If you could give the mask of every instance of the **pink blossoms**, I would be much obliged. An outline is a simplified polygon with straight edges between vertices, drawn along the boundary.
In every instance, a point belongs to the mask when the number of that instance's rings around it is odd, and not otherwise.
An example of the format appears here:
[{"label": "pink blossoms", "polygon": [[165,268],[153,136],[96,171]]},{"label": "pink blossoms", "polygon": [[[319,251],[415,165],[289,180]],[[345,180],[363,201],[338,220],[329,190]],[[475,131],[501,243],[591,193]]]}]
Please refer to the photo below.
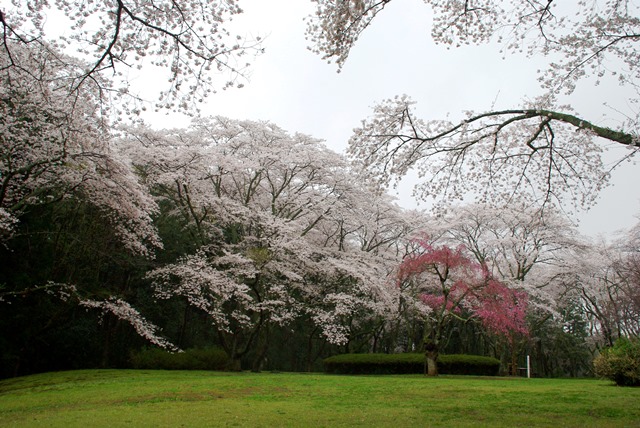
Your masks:
[{"label": "pink blossoms", "polygon": [[437,345],[441,338],[440,334],[449,318],[455,318],[467,320],[476,318],[489,330],[498,335],[509,336],[513,333],[527,334],[526,319],[527,297],[526,293],[512,289],[491,276],[486,266],[479,264],[465,255],[463,245],[453,249],[447,246],[435,247],[425,239],[415,241],[421,246],[419,251],[405,258],[398,269],[397,281],[399,286],[412,282],[412,288],[418,291],[420,299],[429,309],[428,321],[432,339]]}]

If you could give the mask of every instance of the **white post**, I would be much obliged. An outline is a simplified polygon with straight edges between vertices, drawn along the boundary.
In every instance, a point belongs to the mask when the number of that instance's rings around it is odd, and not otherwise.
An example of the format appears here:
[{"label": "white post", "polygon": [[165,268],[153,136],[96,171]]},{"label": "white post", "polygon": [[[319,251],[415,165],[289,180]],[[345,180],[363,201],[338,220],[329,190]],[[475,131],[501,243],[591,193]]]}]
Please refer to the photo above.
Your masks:
[{"label": "white post", "polygon": [[528,354],[526,358],[527,366],[527,378],[530,378],[531,376],[530,356]]}]

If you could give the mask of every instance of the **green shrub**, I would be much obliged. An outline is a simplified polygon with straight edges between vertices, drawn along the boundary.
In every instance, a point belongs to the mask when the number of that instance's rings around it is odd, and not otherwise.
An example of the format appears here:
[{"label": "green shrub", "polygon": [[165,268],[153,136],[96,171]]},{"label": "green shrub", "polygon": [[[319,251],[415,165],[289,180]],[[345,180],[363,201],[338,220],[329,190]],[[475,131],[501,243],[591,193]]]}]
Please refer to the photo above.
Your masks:
[{"label": "green shrub", "polygon": [[156,348],[144,349],[138,352],[132,353],[130,360],[133,368],[140,369],[184,370],[222,370],[227,366],[228,358],[226,354],[223,350],[216,348],[196,348],[188,349],[182,352],[173,353]]},{"label": "green shrub", "polygon": [[618,386],[640,386],[640,339],[631,340],[624,338],[619,338],[616,342],[613,347],[605,349],[599,356],[594,359],[594,367],[595,373],[598,377],[612,379]]},{"label": "green shrub", "polygon": [[[417,374],[424,373],[425,355],[418,353],[409,353],[405,354],[343,354],[323,359],[324,368],[327,373],[346,374]],[[455,355],[440,355],[438,359],[438,370],[440,374],[472,375],[493,376],[497,375],[500,367],[500,362],[494,358],[470,355],[453,354]]]}]

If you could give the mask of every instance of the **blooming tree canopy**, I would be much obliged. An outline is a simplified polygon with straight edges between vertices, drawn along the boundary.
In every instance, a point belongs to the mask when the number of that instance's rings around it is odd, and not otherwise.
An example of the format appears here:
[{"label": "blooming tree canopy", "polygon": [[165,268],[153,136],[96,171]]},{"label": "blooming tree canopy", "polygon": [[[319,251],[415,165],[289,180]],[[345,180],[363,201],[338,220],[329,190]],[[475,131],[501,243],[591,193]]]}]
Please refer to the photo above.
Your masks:
[{"label": "blooming tree canopy", "polygon": [[398,207],[354,174],[342,157],[326,149],[320,141],[302,134],[291,135],[271,123],[233,120],[221,117],[195,119],[191,128],[184,130],[153,131],[145,128],[131,129],[121,146],[131,157],[158,203],[170,207],[170,215],[180,218],[199,246],[197,251],[151,273],[159,298],[181,296],[208,315],[232,358],[237,359],[258,343],[267,343],[270,325],[285,325],[300,317],[310,319],[330,343],[346,343],[356,315],[369,316],[384,312],[389,295],[385,280],[398,258],[397,239],[411,227]]},{"label": "blooming tree canopy", "polygon": [[576,254],[575,267],[575,275],[565,278],[566,294],[578,302],[588,323],[591,342],[598,347],[612,346],[619,337],[640,337],[640,331],[640,297],[640,291],[638,273],[638,259],[635,251],[629,251],[628,243],[634,241],[634,233],[632,232],[624,236],[631,239],[618,243],[597,243]]},{"label": "blooming tree canopy", "polygon": [[[385,183],[400,179],[415,168],[421,176],[423,184],[416,189],[417,197],[434,197],[446,203],[472,194],[481,201],[500,201],[506,206],[516,195],[527,195],[539,204],[560,203],[571,208],[590,206],[598,192],[606,183],[610,171],[603,167],[600,154],[603,139],[629,148],[626,158],[633,156],[638,150],[638,111],[629,111],[615,128],[606,127],[579,115],[569,106],[560,104],[559,97],[572,95],[579,83],[589,77],[628,87],[628,104],[635,104],[639,74],[637,66],[638,53],[636,45],[640,37],[638,5],[630,1],[603,0],[566,5],[550,1],[424,0],[433,10],[432,38],[437,42],[451,47],[497,41],[505,55],[516,52],[549,58],[549,64],[539,76],[544,95],[509,109],[467,112],[461,121],[423,120],[415,115],[410,97],[402,96],[382,101],[374,107],[373,114],[356,129],[350,141],[349,154],[375,177]],[[335,60],[341,68],[361,34],[392,0],[352,0],[339,2],[316,0],[318,12],[309,18],[307,34],[314,50],[328,60]]]},{"label": "blooming tree canopy", "polygon": [[430,375],[437,375],[436,362],[447,324],[453,317],[463,320],[478,319],[487,328],[497,334],[508,335],[514,333],[526,334],[527,330],[525,319],[527,304],[527,295],[523,292],[511,289],[492,277],[485,267],[468,257],[462,245],[454,249],[447,246],[435,246],[424,238],[417,241],[418,251],[404,258],[398,269],[397,282],[399,287],[409,287],[417,291],[420,299],[426,307],[425,320],[427,324],[426,349]]},{"label": "blooming tree canopy", "polygon": [[[112,134],[100,100],[100,78],[96,77],[73,93],[68,92],[68,87],[75,77],[69,74],[68,63],[75,63],[74,59],[47,49],[44,45],[26,46],[5,41],[11,49],[11,56],[0,55],[0,171],[0,240],[8,239],[23,213],[31,207],[73,197],[88,201],[102,211],[106,220],[112,223],[117,233],[132,251],[148,255],[160,245],[151,217],[158,207],[142,187],[125,159],[112,149],[110,142]],[[20,61],[21,67],[11,66],[11,61]]]},{"label": "blooming tree canopy", "polygon": [[[232,34],[226,27],[233,17],[243,12],[236,0],[207,2],[198,0],[153,2],[113,0],[92,2],[78,0],[34,1],[16,1],[1,6],[0,13],[2,40],[0,48],[3,57],[9,58],[7,66],[30,69],[15,52],[15,44],[47,51],[51,54],[67,50],[79,55],[83,62],[65,60],[69,79],[67,89],[73,91],[88,83],[94,84],[109,72],[117,82],[105,81],[100,82],[103,97],[133,95],[128,77],[131,68],[140,68],[145,61],[168,81],[168,85],[160,91],[157,102],[159,107],[188,110],[218,87],[242,86],[241,78],[249,64],[241,58],[248,53],[261,51],[259,38],[247,41],[241,36]],[[127,113],[136,112],[138,108],[124,104]],[[213,77],[221,74],[226,80],[221,83]],[[65,30],[58,38],[53,35]]]},{"label": "blooming tree canopy", "polygon": [[429,224],[429,234],[438,238],[438,242],[454,245],[464,245],[477,261],[487,267],[494,276],[511,287],[524,291],[529,295],[532,306],[536,306],[541,312],[553,314],[562,303],[563,286],[561,278],[575,271],[573,264],[576,252],[582,251],[588,244],[577,232],[572,224],[561,214],[549,207],[543,210],[525,203],[515,203],[509,206],[500,208],[485,204],[474,204],[457,206],[441,216],[435,217]]}]

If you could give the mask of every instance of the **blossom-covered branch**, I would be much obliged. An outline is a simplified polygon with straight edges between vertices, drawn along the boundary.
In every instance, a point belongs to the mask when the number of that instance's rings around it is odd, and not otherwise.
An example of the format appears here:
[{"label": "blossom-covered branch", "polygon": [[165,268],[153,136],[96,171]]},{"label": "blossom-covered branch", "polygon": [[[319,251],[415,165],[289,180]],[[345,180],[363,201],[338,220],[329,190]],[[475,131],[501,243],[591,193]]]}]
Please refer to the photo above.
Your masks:
[{"label": "blossom-covered branch", "polygon": [[158,327],[142,317],[140,313],[128,303],[118,298],[111,298],[111,299],[99,301],[95,300],[80,300],[79,304],[83,307],[97,309],[103,311],[103,313],[110,313],[120,319],[128,322],[136,331],[139,335],[155,345],[171,351],[178,351],[179,349],[169,341],[159,335],[159,329]]},{"label": "blossom-covered branch", "polygon": [[[120,79],[121,86],[104,86],[103,91],[130,95],[129,83],[126,78],[128,68],[141,68],[147,58],[150,65],[168,73],[169,87],[160,92],[157,106],[187,110],[219,87],[226,88],[244,85],[237,79],[242,78],[249,64],[241,58],[250,52],[261,53],[260,39],[246,40],[242,35],[232,35],[225,25],[243,11],[236,0],[205,2],[199,0],[150,2],[115,0],[92,2],[77,0],[55,1],[55,10],[48,2],[32,1],[18,1],[0,11],[3,35],[2,50],[11,58],[10,65],[27,69],[13,54],[15,48],[11,44],[34,45],[60,51],[66,46],[72,47],[87,63],[82,65],[69,62],[68,66],[73,75],[71,90],[76,89],[108,70]],[[47,40],[46,36],[53,25],[48,18],[55,11],[59,26],[68,26],[68,31],[57,40]],[[214,73],[223,75],[227,80],[221,83]]]},{"label": "blossom-covered branch", "polygon": [[526,195],[544,203],[557,202],[579,206],[588,206],[592,204],[600,189],[606,185],[609,172],[602,163],[601,154],[602,150],[595,141],[596,136],[629,146],[629,157],[638,151],[637,135],[601,127],[570,114],[561,113],[536,106],[526,108],[479,113],[469,112],[464,120],[458,123],[437,120],[425,121],[414,116],[413,103],[409,97],[403,96],[384,101],[376,106],[372,117],[363,121],[350,140],[349,154],[373,176],[385,183],[401,180],[410,170],[417,170],[424,181],[416,189],[417,196],[425,199],[429,197],[440,198],[443,204],[460,200],[471,193],[481,201],[508,202]]},{"label": "blossom-covered branch", "polygon": [[153,249],[161,246],[151,218],[158,207],[142,187],[126,159],[113,150],[110,143],[112,133],[105,115],[105,107],[100,100],[99,80],[96,75],[92,85],[88,84],[71,93],[66,86],[73,79],[66,64],[75,60],[64,55],[36,45],[28,48],[20,44],[11,44],[13,57],[29,70],[9,66],[7,56],[0,56],[0,160],[0,238],[7,239],[18,224],[20,216],[33,207],[71,198],[88,202],[102,211],[105,219],[111,223],[122,240],[133,252],[151,255]]}]

